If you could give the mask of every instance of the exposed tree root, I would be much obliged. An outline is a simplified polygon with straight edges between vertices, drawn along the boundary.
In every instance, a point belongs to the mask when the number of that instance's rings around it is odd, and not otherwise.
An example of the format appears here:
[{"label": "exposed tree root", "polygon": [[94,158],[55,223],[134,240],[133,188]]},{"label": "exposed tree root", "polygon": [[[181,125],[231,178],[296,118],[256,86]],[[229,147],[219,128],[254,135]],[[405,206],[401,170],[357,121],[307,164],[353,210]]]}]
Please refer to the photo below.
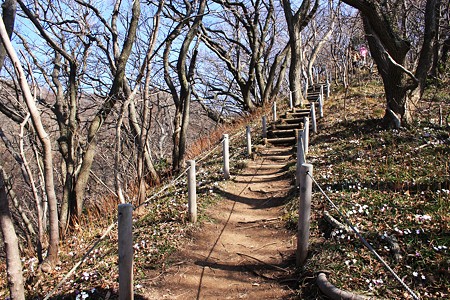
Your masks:
[{"label": "exposed tree root", "polygon": [[327,278],[325,273],[319,273],[316,282],[320,290],[327,296],[334,300],[363,300],[376,299],[375,297],[371,297],[360,295],[355,294],[350,292],[344,291],[336,287],[329,282]]}]

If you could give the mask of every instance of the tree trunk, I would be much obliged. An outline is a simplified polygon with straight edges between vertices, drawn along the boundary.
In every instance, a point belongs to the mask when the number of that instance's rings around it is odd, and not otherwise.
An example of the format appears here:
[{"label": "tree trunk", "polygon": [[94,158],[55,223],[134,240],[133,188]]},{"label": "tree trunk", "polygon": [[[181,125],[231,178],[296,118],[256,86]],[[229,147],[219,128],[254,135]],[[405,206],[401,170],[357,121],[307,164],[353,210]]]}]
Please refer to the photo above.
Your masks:
[{"label": "tree trunk", "polygon": [[407,69],[405,65],[407,55],[411,48],[411,42],[403,38],[398,22],[392,21],[392,14],[399,14],[399,11],[388,10],[377,1],[342,0],[361,11],[366,36],[372,56],[377,65],[378,70],[383,80],[386,94],[386,112],[384,118],[385,123],[391,127],[398,127],[411,124],[419,100],[422,96],[425,86],[427,76],[433,60],[433,51],[436,41],[439,19],[440,0],[427,0],[424,15],[425,24],[422,45],[414,72]]},{"label": "tree trunk", "polygon": [[[145,165],[150,175],[150,179],[156,184],[159,184],[161,179],[158,173],[155,168],[152,160],[150,154],[150,146],[148,142],[149,141],[145,141],[145,146],[146,150],[144,153]],[[136,136],[141,136],[142,131],[140,126],[138,122],[136,109],[135,102],[131,101],[128,107],[129,109],[129,117],[132,129],[135,132]],[[127,87],[125,90],[125,94],[127,95],[127,91],[126,93]],[[139,145],[139,147],[144,147],[141,145]],[[137,141],[140,143],[140,140]]]},{"label": "tree trunk", "polygon": [[311,0],[303,0],[300,6],[295,14],[293,13],[290,0],[283,0],[282,2],[289,33],[289,42],[291,49],[291,63],[289,71],[289,81],[290,91],[293,97],[293,103],[297,106],[303,104],[303,100],[302,87],[301,83],[303,63],[301,39],[301,31],[309,22],[317,10],[319,4],[318,0],[314,1],[313,7],[311,7]]},{"label": "tree trunk", "polygon": [[11,217],[4,178],[3,177],[3,169],[0,165],[0,227],[3,237],[6,255],[6,263],[8,282],[9,282],[10,298],[16,300],[25,299],[24,284],[22,270],[21,258],[19,249],[18,240]]},{"label": "tree trunk", "polygon": [[323,47],[333,32],[334,28],[334,16],[331,24],[328,30],[323,37],[316,45],[313,50],[308,63],[308,75],[310,83],[313,84],[314,80],[313,79],[313,71],[312,73],[313,66],[320,51]]},{"label": "tree trunk", "polygon": [[[268,84],[271,84],[271,88],[265,90],[264,99],[264,104],[268,100],[275,98],[278,94],[282,83],[285,77],[287,67],[290,61],[290,47],[288,44],[283,51],[276,58],[274,62],[271,67],[267,81]],[[277,66],[279,66],[279,72],[277,80],[274,83],[274,78]],[[279,62],[283,59],[282,63]]]},{"label": "tree trunk", "polygon": [[293,33],[291,33],[291,39],[298,42],[290,43],[291,49],[291,62],[289,70],[289,83],[290,91],[292,94],[292,98],[294,106],[298,106],[302,105],[304,101],[303,97],[302,84],[302,74],[303,62],[302,51],[301,32],[298,26],[294,26]]},{"label": "tree trunk", "polygon": [[428,0],[425,12],[425,26],[424,39],[418,62],[414,74],[405,68],[407,54],[410,50],[410,44],[406,41],[393,37],[387,42],[386,36],[380,37],[381,32],[377,32],[372,20],[367,16],[363,14],[363,21],[364,27],[371,52],[383,81],[386,95],[386,111],[384,119],[387,126],[398,128],[412,123],[418,103],[422,96],[425,88],[426,79],[432,63],[433,51],[438,21],[436,15],[439,4],[439,0]]},{"label": "tree trunk", "polygon": [[[206,5],[206,0],[201,0],[198,4],[198,9],[196,15],[192,24],[187,32],[180,49],[176,68],[180,87],[179,96],[170,76],[169,55],[172,43],[175,38],[180,35],[182,28],[188,23],[179,23],[175,29],[170,34],[166,42],[166,47],[164,51],[164,78],[172,94],[176,108],[173,124],[174,124],[174,131],[172,137],[173,143],[172,160],[172,167],[173,171],[180,171],[185,154],[186,148],[186,142],[187,130],[189,123],[191,89],[200,38],[199,36],[197,42],[194,47],[194,51],[189,64],[187,62],[188,54],[192,42],[199,31]],[[191,11],[187,13],[188,16],[195,12]]]},{"label": "tree trunk", "polygon": [[53,157],[50,139],[42,124],[39,111],[36,106],[36,102],[32,95],[19,59],[12,45],[6,30],[2,18],[0,21],[0,33],[3,44],[15,67],[15,69],[28,109],[30,113],[33,125],[43,148],[43,153],[45,188],[49,208],[50,230],[49,232],[50,240],[46,258],[42,266],[47,265],[43,270],[48,271],[55,266],[58,260],[59,236],[57,201],[54,185],[53,166]]},{"label": "tree trunk", "polygon": [[181,167],[181,163],[180,152],[179,150],[181,147],[180,143],[182,115],[181,111],[177,108],[175,112],[174,120],[173,123],[174,127],[174,131],[172,135],[173,148],[172,155],[172,167],[173,171],[177,172],[179,171]]},{"label": "tree trunk", "polygon": [[[17,5],[17,1],[15,0],[5,0],[2,5],[2,12],[4,24],[9,37],[11,38],[14,28],[16,12]],[[4,65],[4,61],[7,55],[6,49],[2,43],[0,43],[0,70],[2,69]]]},{"label": "tree trunk", "polygon": [[74,190],[75,198],[74,209],[75,213],[72,217],[71,221],[75,224],[78,223],[82,213],[85,192],[90,174],[97,147],[97,134],[100,129],[120,97],[120,93],[123,89],[126,64],[131,53],[136,36],[140,15],[140,1],[133,1],[131,20],[122,50],[116,57],[116,70],[110,90],[106,100],[91,122],[88,132],[87,142],[88,146],[86,148],[83,162],[82,162]]}]

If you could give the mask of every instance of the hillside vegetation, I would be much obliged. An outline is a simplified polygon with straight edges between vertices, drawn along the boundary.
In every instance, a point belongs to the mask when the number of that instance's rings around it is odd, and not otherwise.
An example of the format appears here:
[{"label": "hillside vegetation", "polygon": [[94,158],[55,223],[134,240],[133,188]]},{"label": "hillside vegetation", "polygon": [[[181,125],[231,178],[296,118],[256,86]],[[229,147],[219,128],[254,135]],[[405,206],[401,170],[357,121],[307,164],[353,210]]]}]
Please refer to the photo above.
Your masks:
[{"label": "hillside vegetation", "polygon": [[[347,91],[336,90],[325,104],[325,117],[319,121],[318,134],[312,136],[310,153],[307,159],[314,167],[314,177],[326,194],[406,283],[425,299],[442,299],[450,296],[450,237],[449,226],[450,218],[449,165],[450,143],[448,120],[450,101],[440,89],[431,88],[422,104],[420,117],[416,125],[408,129],[386,130],[379,125],[384,106],[381,86],[375,81],[368,84],[356,85]],[[345,222],[315,185],[313,199],[310,255],[305,270],[298,270],[298,294],[301,299],[322,299],[321,294],[315,284],[316,271],[326,270],[330,281],[338,287],[355,292],[370,293],[381,298],[398,299],[409,298],[408,293],[350,231],[334,226],[324,218],[325,210],[340,223]],[[117,233],[115,228],[99,241],[109,225],[115,222],[116,202],[104,198],[103,210],[97,214],[92,212],[87,216],[79,230],[66,242],[60,252],[61,264],[52,274],[42,275],[38,269],[36,258],[23,260],[28,298],[45,296],[86,253],[99,240],[84,262],[53,295],[59,298],[84,298],[102,299],[117,296],[118,279],[117,252]],[[209,205],[221,200],[213,189],[221,180],[221,148],[217,147],[205,158],[206,150],[198,156],[199,162],[197,179],[200,203],[200,225],[192,225],[186,222],[187,194],[184,176],[159,194],[157,189],[148,192],[148,197],[155,196],[137,211],[134,220],[135,278],[137,298],[139,298],[139,288],[145,280],[145,269],[163,269],[169,261],[170,255],[190,232],[200,226]],[[236,172],[245,167],[244,144],[241,134],[244,128],[242,124],[226,131],[237,134],[231,145],[232,171]],[[286,226],[291,227],[295,235],[297,198],[285,206]],[[447,118],[442,128],[437,124],[440,103]],[[7,295],[6,278],[2,276],[0,297]],[[254,136],[259,132],[259,116],[254,116]],[[191,149],[191,153],[203,151]],[[292,181],[296,170],[292,169]],[[0,272],[5,272],[3,263]],[[216,140],[221,136],[217,132]],[[398,246],[392,246],[393,240]]]},{"label": "hillside vegetation", "polygon": [[[319,134],[313,137],[309,162],[314,165],[314,177],[326,194],[413,291],[425,299],[439,299],[448,298],[450,294],[450,230],[450,177],[449,164],[450,158],[449,114],[450,100],[442,88],[429,88],[427,95],[419,108],[419,117],[416,124],[409,129],[387,130],[380,126],[384,110],[382,88],[375,82],[352,87],[346,95],[339,92],[326,106],[326,118],[319,123]],[[300,285],[303,299],[321,298],[314,282],[314,272],[326,269],[330,281],[344,290],[370,292],[377,297],[389,299],[404,299],[410,297],[406,291],[350,230],[333,226],[324,217],[326,211],[344,225],[344,220],[315,186],[313,203],[311,255]],[[440,104],[444,112],[444,127],[438,126]],[[295,225],[295,203],[287,210]]]}]

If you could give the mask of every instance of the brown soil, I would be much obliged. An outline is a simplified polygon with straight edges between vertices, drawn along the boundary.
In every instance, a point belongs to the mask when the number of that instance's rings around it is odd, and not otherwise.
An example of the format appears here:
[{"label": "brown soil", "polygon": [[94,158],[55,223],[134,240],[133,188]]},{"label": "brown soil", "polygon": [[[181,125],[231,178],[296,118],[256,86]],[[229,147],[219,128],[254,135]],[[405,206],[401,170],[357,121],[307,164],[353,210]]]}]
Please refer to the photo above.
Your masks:
[{"label": "brown soil", "polygon": [[204,221],[192,234],[190,239],[171,257],[171,261],[162,272],[157,270],[149,271],[148,282],[143,283],[145,291],[140,290],[140,294],[149,299],[287,299],[295,297],[294,292],[288,285],[296,283],[292,267],[295,260],[295,236],[287,229],[281,219],[283,203],[293,190],[292,179],[286,176],[287,164],[292,161],[290,148],[263,148],[254,161],[249,161],[247,167],[242,172],[223,184],[216,190],[224,199],[208,209],[208,221]]}]

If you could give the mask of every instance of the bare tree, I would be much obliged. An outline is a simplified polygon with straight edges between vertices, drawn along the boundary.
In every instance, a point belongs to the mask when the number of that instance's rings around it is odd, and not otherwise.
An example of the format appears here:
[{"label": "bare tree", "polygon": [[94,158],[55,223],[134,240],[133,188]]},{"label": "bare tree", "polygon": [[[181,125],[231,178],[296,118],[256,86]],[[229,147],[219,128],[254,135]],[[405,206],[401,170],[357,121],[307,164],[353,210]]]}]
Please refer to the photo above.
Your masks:
[{"label": "bare tree", "polygon": [[[97,134],[105,120],[112,110],[118,100],[120,99],[124,84],[125,75],[125,71],[128,59],[131,53],[135,39],[139,21],[140,13],[140,5],[139,1],[134,1],[131,10],[131,17],[125,40],[121,50],[117,45],[113,46],[117,49],[117,54],[115,51],[115,74],[108,95],[100,108],[90,123],[87,139],[87,144],[83,161],[80,168],[80,172],[75,189],[76,197],[76,206],[77,204],[76,214],[78,218],[81,216],[83,206],[84,194],[90,174],[90,172],[96,151],[97,141]],[[116,29],[112,29],[114,33],[117,34]],[[115,4],[118,9],[120,6],[120,0],[119,5]]]},{"label": "bare tree", "polygon": [[[126,64],[134,43],[140,14],[140,1],[134,1],[132,6],[127,8],[131,10],[131,15],[122,47],[121,48],[117,24],[122,1],[115,1],[110,24],[101,15],[98,9],[87,3],[77,0],[78,7],[74,7],[68,4],[64,6],[49,6],[43,16],[49,17],[53,16],[54,20],[44,18],[34,13],[44,8],[35,2],[36,7],[32,10],[21,1],[17,1],[21,8],[32,22],[41,36],[54,51],[55,55],[51,77],[46,80],[51,87],[55,97],[55,104],[50,106],[57,119],[60,135],[58,141],[61,154],[64,160],[64,187],[60,213],[61,217],[60,225],[63,236],[70,222],[74,225],[79,222],[83,208],[86,189],[97,147],[97,134],[116,103],[123,98],[121,94],[123,90]],[[94,43],[103,52],[112,74],[112,78],[107,91],[98,97],[105,99],[89,123],[85,144],[81,138],[81,130],[79,101],[83,96],[78,94],[80,82],[83,76],[87,76],[86,71],[90,53]],[[90,15],[96,16],[106,30],[100,34],[93,32],[88,19]],[[59,9],[72,9],[79,19],[61,19],[65,13]],[[105,38],[109,46],[105,46],[101,39],[108,32],[110,36]],[[68,33],[73,33],[72,39],[67,37]],[[102,77],[96,81],[101,84]],[[62,80],[64,74],[68,78]],[[45,29],[42,23],[48,25]]]},{"label": "bare tree", "polygon": [[[214,92],[217,96],[225,95],[233,98],[237,104],[245,111],[252,111],[258,106],[263,106],[273,95],[277,94],[281,80],[277,80],[279,76],[284,76],[284,72],[280,71],[288,64],[286,58],[289,48],[285,46],[277,34],[278,28],[273,1],[254,1],[250,3],[245,1],[231,1],[215,0],[224,9],[218,16],[224,21],[215,23],[213,22],[202,28],[202,39],[208,48],[222,61],[230,75],[224,74],[217,79],[203,82],[210,87],[207,92]],[[238,86],[237,91],[231,88],[234,84]],[[223,76],[231,77],[231,80],[224,80]],[[217,68],[224,68],[221,64]],[[209,73],[204,75],[208,77]]]},{"label": "bare tree", "polygon": [[25,74],[15,50],[12,45],[9,37],[4,25],[3,20],[0,21],[0,29],[1,39],[4,46],[15,67],[15,69],[26,104],[31,117],[32,123],[43,149],[44,176],[45,184],[45,190],[49,207],[50,230],[49,233],[50,238],[47,256],[42,266],[44,271],[48,271],[54,267],[58,261],[59,236],[58,219],[57,200],[55,191],[53,169],[53,158],[51,142],[50,138],[43,125],[39,111],[37,108],[35,99],[30,90]]},{"label": "bare tree", "polygon": [[[17,0],[5,0],[2,5],[2,11],[3,19],[5,26],[7,32],[10,37],[13,31],[15,20],[17,4]],[[1,44],[0,47],[0,70],[3,68],[4,62],[7,54],[5,48],[3,44]]]},{"label": "bare tree", "polygon": [[308,80],[311,86],[315,82],[313,74],[313,67],[320,53],[324,46],[328,41],[334,30],[336,18],[336,14],[334,12],[333,3],[334,2],[330,0],[328,3],[328,7],[321,10],[320,17],[318,12],[315,17],[309,24],[312,28],[313,39],[314,39],[310,55],[308,60],[307,67]]},{"label": "bare tree", "polygon": [[291,48],[291,57],[290,61],[291,63],[289,71],[289,80],[290,90],[293,96],[293,101],[295,105],[299,105],[303,102],[302,93],[302,89],[301,84],[303,63],[302,50],[302,40],[301,31],[313,17],[319,6],[319,1],[315,0],[314,4],[309,0],[303,0],[298,9],[294,12],[292,4],[290,0],[284,0],[282,1],[289,34],[289,44]]},{"label": "bare tree", "polygon": [[[22,269],[21,257],[18,245],[18,240],[12,220],[9,208],[8,198],[4,175],[3,167],[0,164],[0,229],[2,233],[6,254],[7,274],[9,285],[10,295],[11,299],[25,299]],[[3,23],[0,27],[2,27]]]},{"label": "bare tree", "polygon": [[[133,91],[126,80],[124,83],[124,93],[128,100],[123,103],[116,128],[116,166],[115,170],[116,174],[116,188],[120,201],[124,201],[120,184],[121,178],[119,166],[120,153],[121,149],[120,134],[123,119],[125,116],[125,111],[128,107],[129,122],[133,135],[138,147],[137,164],[137,178],[138,186],[137,205],[141,204],[144,200],[146,193],[145,178],[149,179],[156,184],[160,184],[160,178],[154,167],[153,161],[150,155],[151,149],[149,143],[149,133],[151,125],[151,120],[150,87],[152,75],[152,61],[156,53],[155,49],[157,41],[161,15],[165,1],[160,1],[153,17],[153,22],[150,37],[146,36],[144,38],[147,42],[146,46],[145,58],[139,68],[139,72],[135,80],[135,83]],[[135,98],[139,88],[141,88],[142,103],[141,108],[141,113],[139,119]],[[140,84],[143,78],[144,82],[143,87]]]},{"label": "bare tree", "polygon": [[[342,1],[356,8],[361,12],[367,40],[369,44],[371,54],[377,64],[378,70],[383,80],[386,96],[386,112],[384,118],[387,125],[398,127],[411,124],[418,102],[422,96],[425,88],[426,79],[433,60],[433,51],[436,40],[436,33],[438,29],[440,0],[429,0],[416,3],[409,1],[390,1],[358,0],[344,0]],[[417,8],[416,4],[423,5],[423,25],[423,34],[420,39],[414,38],[416,34],[411,34],[409,23],[409,7]],[[419,49],[417,57],[411,62],[411,52],[414,48]]]},{"label": "bare tree", "polygon": [[[163,57],[164,69],[164,79],[172,95],[175,106],[174,127],[174,131],[172,135],[173,144],[172,163],[172,167],[174,171],[180,170],[186,151],[186,139],[189,122],[192,87],[198,49],[199,38],[198,39],[189,62],[188,61],[189,50],[194,39],[198,34],[206,6],[206,0],[186,2],[180,6],[185,6],[185,11],[181,20],[170,33],[166,41]],[[182,33],[183,29],[188,26],[188,29],[182,41],[175,67],[170,65],[170,57],[173,43]],[[179,87],[179,93],[171,76],[171,70],[175,70]],[[179,14],[180,12],[172,3],[171,7],[174,14]],[[191,18],[193,20],[191,25]]]}]

